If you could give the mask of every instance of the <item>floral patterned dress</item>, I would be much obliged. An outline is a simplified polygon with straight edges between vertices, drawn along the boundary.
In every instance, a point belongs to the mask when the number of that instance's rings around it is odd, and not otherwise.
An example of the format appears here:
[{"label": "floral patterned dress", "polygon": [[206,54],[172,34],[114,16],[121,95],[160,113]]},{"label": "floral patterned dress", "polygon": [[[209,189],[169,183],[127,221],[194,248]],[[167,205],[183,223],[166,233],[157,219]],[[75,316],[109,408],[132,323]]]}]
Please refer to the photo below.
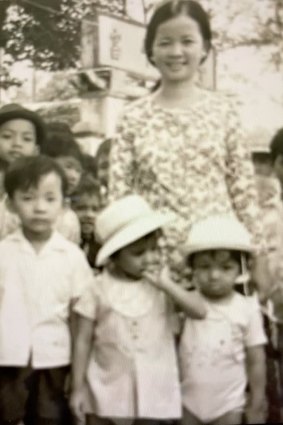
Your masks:
[{"label": "floral patterned dress", "polygon": [[165,231],[166,245],[170,252],[181,246],[187,236],[190,226],[195,222],[212,214],[235,212],[238,217],[246,226],[253,235],[255,245],[259,251],[263,249],[262,232],[259,216],[258,202],[253,167],[248,146],[242,130],[233,100],[226,94],[202,90],[202,94],[196,102],[184,109],[166,109],[155,103],[153,94],[138,100],[126,107],[117,129],[116,137],[113,141],[110,156],[109,181],[109,201],[132,192],[140,193],[155,208],[176,213],[177,218]]}]

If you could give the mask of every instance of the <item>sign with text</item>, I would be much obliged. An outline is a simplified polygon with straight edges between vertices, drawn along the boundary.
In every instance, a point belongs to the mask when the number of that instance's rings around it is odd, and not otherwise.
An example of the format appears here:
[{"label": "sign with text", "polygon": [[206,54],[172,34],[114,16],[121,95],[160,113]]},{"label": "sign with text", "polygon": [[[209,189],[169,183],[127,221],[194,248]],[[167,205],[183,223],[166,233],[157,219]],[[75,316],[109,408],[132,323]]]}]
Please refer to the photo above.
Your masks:
[{"label": "sign with text", "polygon": [[144,47],[145,28],[143,25],[133,22],[124,20],[104,14],[99,13],[97,17],[98,45],[97,66],[107,66],[123,70],[146,79],[157,79],[159,75],[158,71],[149,63],[144,52]]}]

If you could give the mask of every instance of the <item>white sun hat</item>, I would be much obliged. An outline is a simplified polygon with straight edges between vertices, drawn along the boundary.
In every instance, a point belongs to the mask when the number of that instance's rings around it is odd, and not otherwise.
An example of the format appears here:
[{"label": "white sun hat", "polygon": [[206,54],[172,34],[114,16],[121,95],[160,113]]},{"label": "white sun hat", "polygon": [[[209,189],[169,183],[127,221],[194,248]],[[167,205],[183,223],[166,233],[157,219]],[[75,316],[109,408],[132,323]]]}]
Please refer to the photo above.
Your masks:
[{"label": "white sun hat", "polygon": [[242,252],[251,253],[255,250],[251,241],[251,236],[243,224],[233,215],[214,215],[200,221],[193,225],[189,234],[183,250],[186,256],[199,252],[204,251],[220,249],[234,250]]},{"label": "white sun hat", "polygon": [[97,216],[95,226],[96,241],[102,245],[96,257],[96,266],[102,266],[112,254],[152,232],[163,226],[174,219],[174,214],[163,214],[152,209],[146,201],[140,195],[129,195],[115,201],[108,206]]}]

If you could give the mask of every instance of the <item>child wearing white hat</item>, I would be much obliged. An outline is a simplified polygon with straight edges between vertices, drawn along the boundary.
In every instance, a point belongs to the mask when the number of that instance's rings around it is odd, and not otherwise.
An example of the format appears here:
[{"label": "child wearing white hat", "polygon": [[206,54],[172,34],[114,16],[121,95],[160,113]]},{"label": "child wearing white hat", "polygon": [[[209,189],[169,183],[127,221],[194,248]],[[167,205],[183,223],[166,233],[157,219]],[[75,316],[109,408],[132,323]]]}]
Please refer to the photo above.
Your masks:
[{"label": "child wearing white hat", "polygon": [[154,261],[160,229],[172,218],[155,211],[138,195],[129,195],[114,202],[107,207],[96,217],[96,237],[102,246],[97,255],[96,266],[105,265],[103,272],[75,308],[78,315],[78,330],[75,342],[73,365],[73,389],[70,401],[72,410],[77,419],[84,419],[87,414],[87,425],[117,423],[132,423],[140,420],[153,421],[181,418],[181,396],[172,322],[173,314],[172,306],[165,292],[192,317],[202,319],[205,315],[205,309],[199,295],[184,291],[163,275],[164,284],[156,283],[156,286],[163,286],[163,292],[145,278],[145,273],[152,268]]},{"label": "child wearing white hat", "polygon": [[[212,216],[195,224],[190,231],[185,248],[185,253],[192,270],[194,283],[204,301],[207,313],[204,320],[198,321],[186,318],[179,349],[180,353],[181,383],[183,410],[182,425],[200,425],[204,424],[227,425],[246,423],[265,423],[265,361],[264,346],[266,342],[258,300],[255,295],[245,296],[235,291],[235,283],[244,281],[247,274],[247,260],[253,252],[249,234],[242,224],[233,216]],[[248,385],[249,391],[247,399],[245,394]]]}]

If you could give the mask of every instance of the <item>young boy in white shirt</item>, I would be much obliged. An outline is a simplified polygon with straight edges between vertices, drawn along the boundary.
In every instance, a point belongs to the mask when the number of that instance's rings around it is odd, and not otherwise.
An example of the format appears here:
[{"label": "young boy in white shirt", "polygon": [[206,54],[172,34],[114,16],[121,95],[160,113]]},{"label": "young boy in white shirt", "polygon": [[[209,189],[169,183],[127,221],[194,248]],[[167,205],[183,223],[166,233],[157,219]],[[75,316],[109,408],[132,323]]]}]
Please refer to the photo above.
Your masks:
[{"label": "young boy in white shirt", "polygon": [[[35,424],[40,425],[56,425],[64,423],[65,400],[64,393],[65,380],[68,373],[71,356],[71,330],[72,306],[79,297],[85,286],[92,283],[92,272],[81,250],[54,230],[54,225],[62,209],[67,184],[63,172],[53,159],[42,156],[22,158],[16,161],[7,172],[4,182],[10,206],[20,216],[21,228],[0,241],[0,424],[21,424],[26,414],[26,407],[30,397],[37,402],[33,403]],[[32,381],[32,388],[27,384]]]}]

